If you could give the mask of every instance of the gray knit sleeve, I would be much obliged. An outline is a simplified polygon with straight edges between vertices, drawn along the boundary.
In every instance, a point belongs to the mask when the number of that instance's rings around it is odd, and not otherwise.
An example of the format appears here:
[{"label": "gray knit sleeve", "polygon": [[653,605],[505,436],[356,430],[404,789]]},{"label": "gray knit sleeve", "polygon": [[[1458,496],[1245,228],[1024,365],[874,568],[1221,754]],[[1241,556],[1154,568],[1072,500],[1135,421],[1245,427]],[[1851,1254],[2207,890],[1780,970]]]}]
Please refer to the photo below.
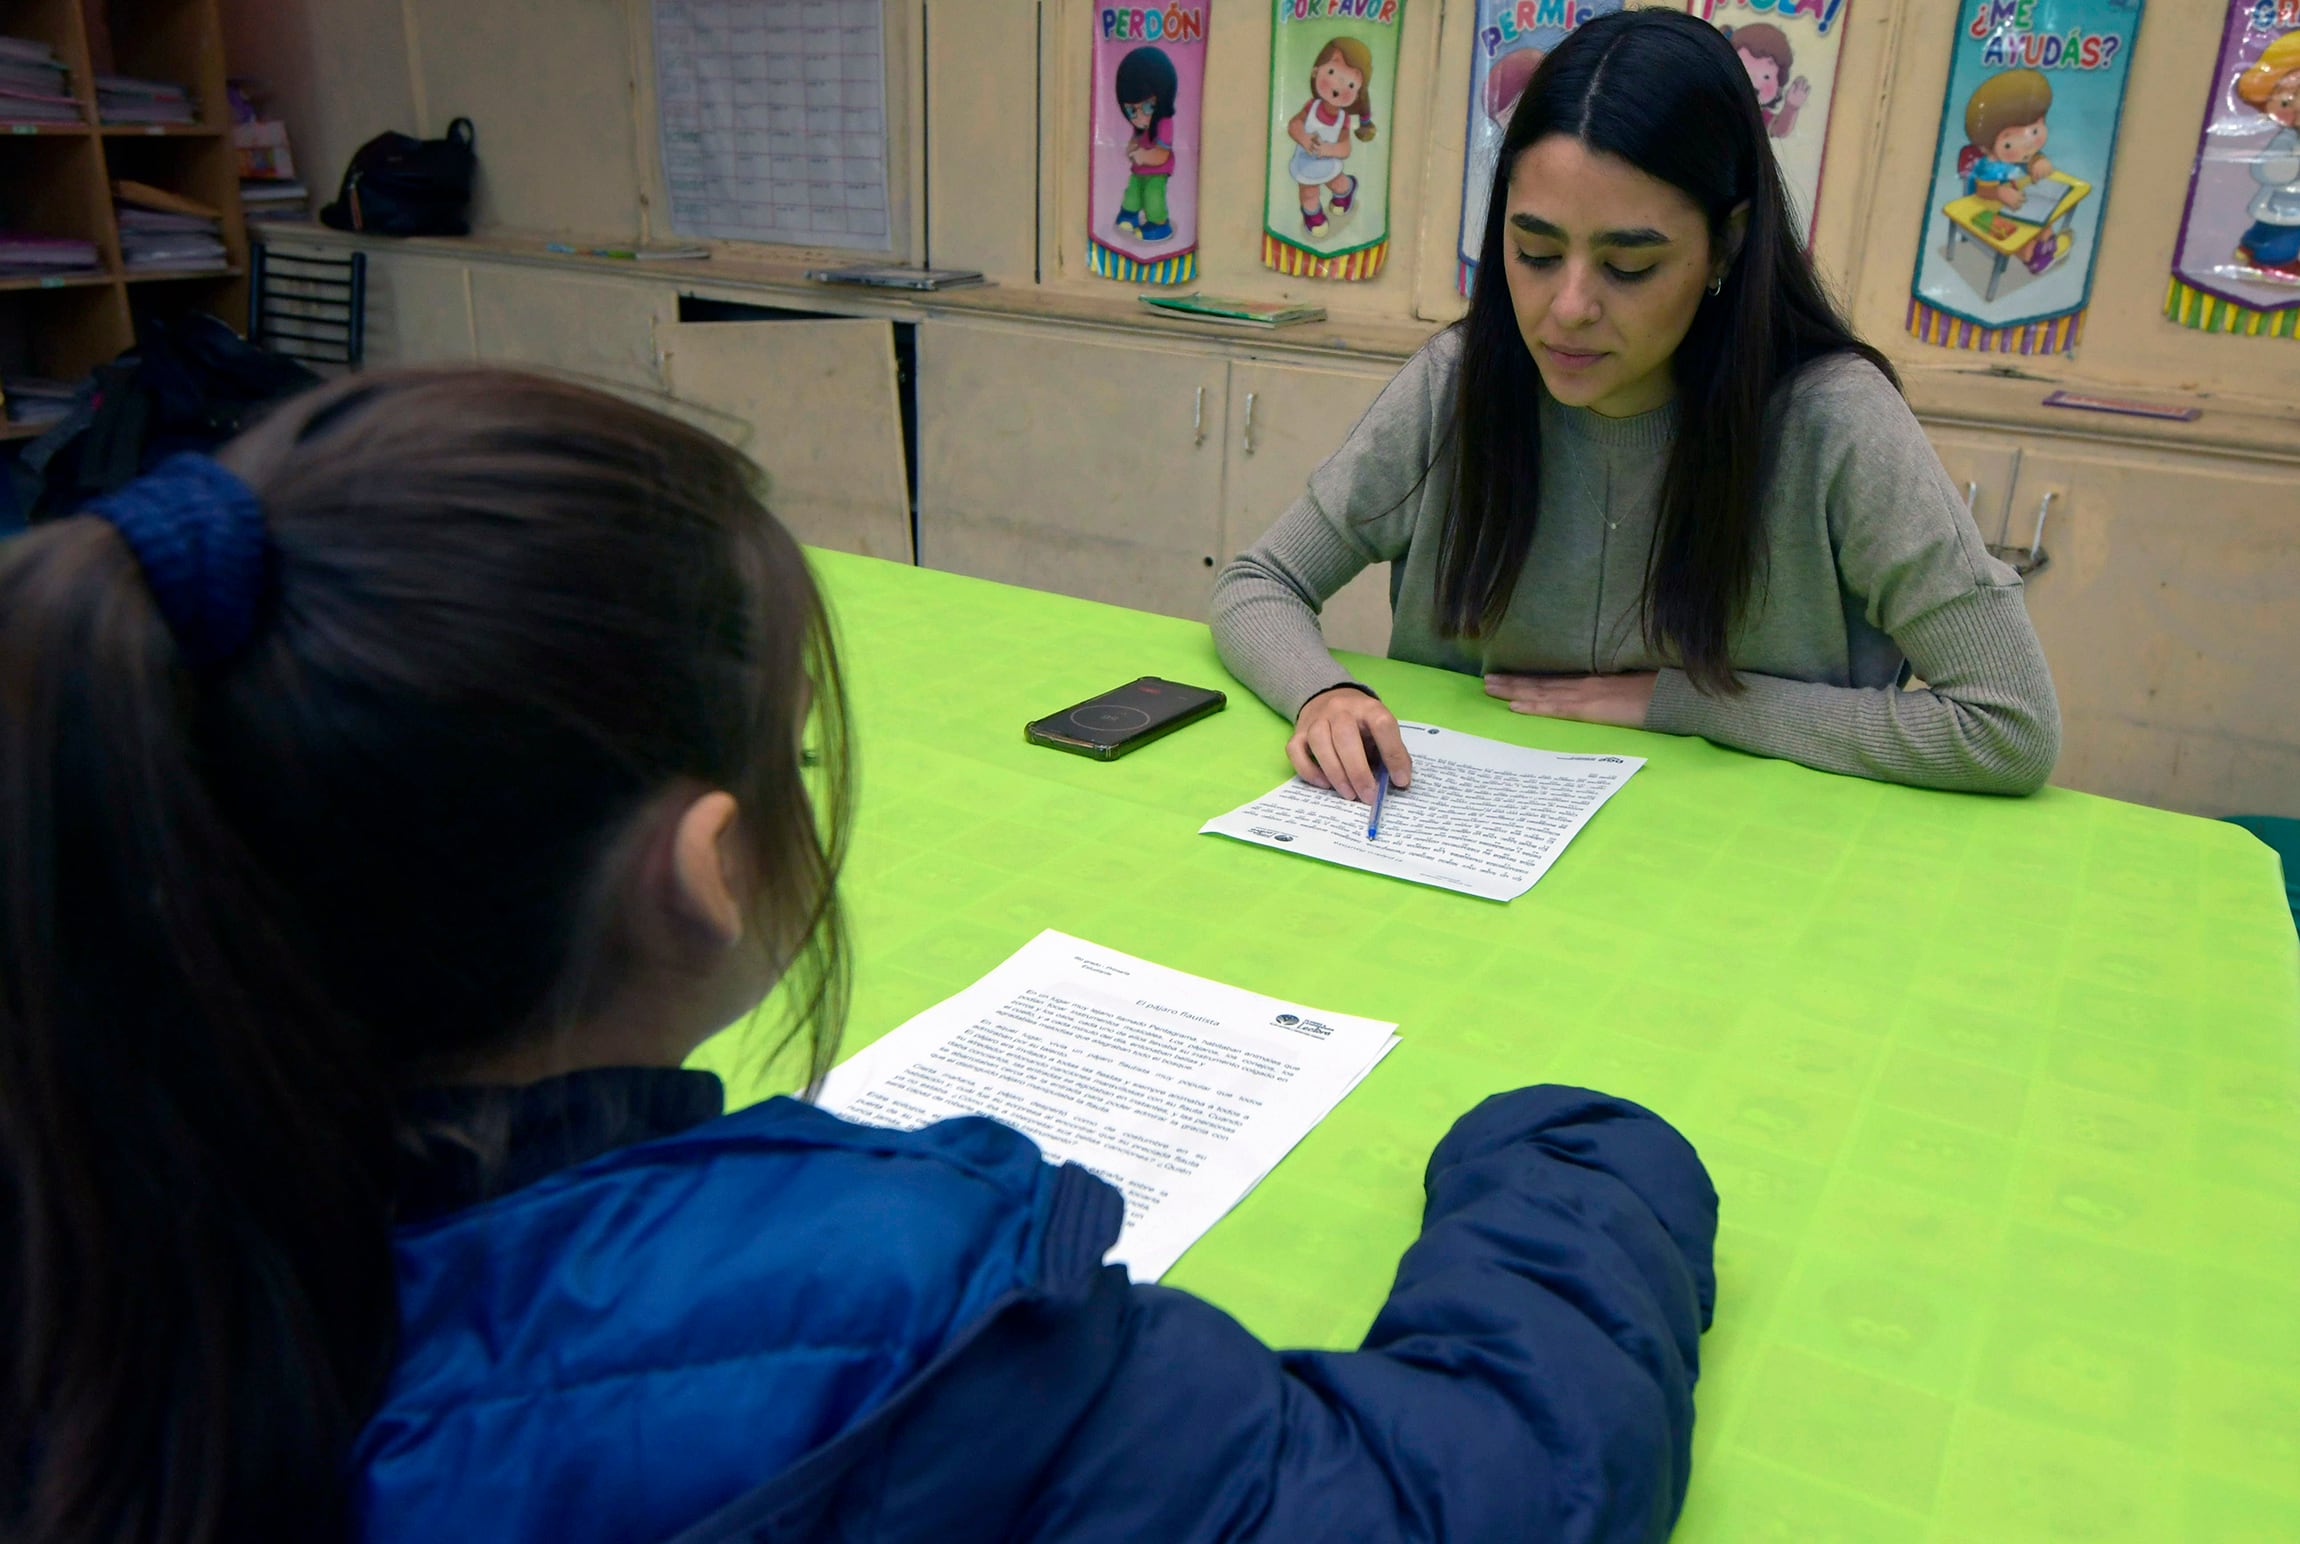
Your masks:
[{"label": "gray knit sleeve", "polygon": [[1355,679],[1332,657],[1318,625],[1323,604],[1369,564],[1396,560],[1404,554],[1418,518],[1432,452],[1450,411],[1456,341],[1449,330],[1425,345],[1388,384],[1336,452],[1313,475],[1306,490],[1269,530],[1222,569],[1213,591],[1210,626],[1226,668],[1267,704],[1291,721],[1312,695]]},{"label": "gray knit sleeve", "polygon": [[[1841,580],[1873,625],[1892,638],[1924,685],[1919,689],[1846,687],[1743,673],[1738,694],[1704,696],[1681,671],[1663,670],[1645,721],[1648,728],[1691,735],[1835,772],[1948,790],[2025,794],[2044,784],[2060,746],[2059,709],[2043,652],[2028,619],[2017,575],[1989,555],[1969,513],[1905,403],[1873,366],[1849,357],[1810,367],[1784,417],[1773,484],[1823,488]],[[1810,479],[1797,475],[1799,459],[1817,460]]]}]

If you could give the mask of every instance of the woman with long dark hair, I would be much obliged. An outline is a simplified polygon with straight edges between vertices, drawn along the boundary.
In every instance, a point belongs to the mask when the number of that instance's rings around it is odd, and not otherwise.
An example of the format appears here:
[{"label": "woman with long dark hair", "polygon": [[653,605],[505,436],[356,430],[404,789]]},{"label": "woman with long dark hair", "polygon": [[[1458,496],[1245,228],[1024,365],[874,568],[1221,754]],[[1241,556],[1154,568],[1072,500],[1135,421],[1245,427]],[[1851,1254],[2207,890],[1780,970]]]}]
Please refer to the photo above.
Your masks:
[{"label": "woman with long dark hair", "polygon": [[1392,657],[1483,675],[1487,691],[1519,711],[1688,734],[1833,771],[1943,788],[2026,794],[2044,783],[2058,754],[2058,705],[2013,572],[1991,557],[1879,354],[1848,331],[1802,250],[1746,71],[1717,30],[1682,13],[1637,9],[1585,22],[1541,64],[1503,141],[1469,314],[1410,361],[1286,515],[1222,573],[1214,597],[1214,634],[1230,670],[1297,726],[1287,751],[1302,778],[1370,802],[1377,762],[1405,787],[1412,767],[1392,714],[1325,649],[1316,610],[1368,563],[1392,562]]},{"label": "woman with long dark hair", "polygon": [[16,1544],[853,1539],[922,1544],[1660,1541],[1686,1495],[1699,1341],[1713,1303],[1716,1197],[1691,1146],[1647,1110],[1576,1089],[1518,1089],[1465,1115],[1429,1160],[1422,1227],[1361,1350],[1274,1353],[1215,1307],[1104,1265],[1125,1211],[1117,1190],[983,1118],[902,1131],[854,1125],[790,1098],[723,1114],[721,1085],[683,1060],[780,982],[797,1084],[811,1088],[836,1056],[846,980],[835,890],[849,817],[846,717],[826,612],[799,548],[761,505],[755,467],[700,431],[600,392],[499,370],[359,375],[289,404],[214,459],[183,455],[80,514],[0,542],[0,1538]]}]

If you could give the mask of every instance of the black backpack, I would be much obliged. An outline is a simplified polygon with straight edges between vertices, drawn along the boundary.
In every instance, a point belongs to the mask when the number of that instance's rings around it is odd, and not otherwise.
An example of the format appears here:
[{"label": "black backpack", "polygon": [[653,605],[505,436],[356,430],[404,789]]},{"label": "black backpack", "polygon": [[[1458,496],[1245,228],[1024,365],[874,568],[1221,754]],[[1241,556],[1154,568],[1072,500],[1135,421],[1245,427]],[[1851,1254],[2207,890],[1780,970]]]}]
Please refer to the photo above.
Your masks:
[{"label": "black backpack", "polygon": [[297,361],[250,344],[213,316],[195,312],[173,321],[146,321],[136,347],[96,370],[71,414],[23,449],[7,472],[20,516],[34,520],[74,514],[95,496],[114,490],[178,450],[212,451],[249,425],[271,405],[318,383],[320,378]]},{"label": "black backpack", "polygon": [[420,140],[395,132],[385,132],[357,149],[344,174],[337,199],[319,212],[322,223],[337,229],[388,235],[466,235],[470,229],[467,216],[476,168],[473,123],[459,116],[449,126],[445,139]]}]

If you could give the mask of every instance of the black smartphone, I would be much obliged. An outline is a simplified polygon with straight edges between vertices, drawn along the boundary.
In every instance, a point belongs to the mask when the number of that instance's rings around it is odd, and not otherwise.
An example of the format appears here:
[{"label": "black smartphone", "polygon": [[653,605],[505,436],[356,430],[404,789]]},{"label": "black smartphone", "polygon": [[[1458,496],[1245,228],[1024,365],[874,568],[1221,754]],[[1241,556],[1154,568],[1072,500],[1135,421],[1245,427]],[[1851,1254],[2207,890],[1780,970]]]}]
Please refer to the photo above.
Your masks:
[{"label": "black smartphone", "polygon": [[1032,743],[1108,761],[1221,710],[1227,705],[1225,693],[1148,676],[1026,725],[1026,738]]}]

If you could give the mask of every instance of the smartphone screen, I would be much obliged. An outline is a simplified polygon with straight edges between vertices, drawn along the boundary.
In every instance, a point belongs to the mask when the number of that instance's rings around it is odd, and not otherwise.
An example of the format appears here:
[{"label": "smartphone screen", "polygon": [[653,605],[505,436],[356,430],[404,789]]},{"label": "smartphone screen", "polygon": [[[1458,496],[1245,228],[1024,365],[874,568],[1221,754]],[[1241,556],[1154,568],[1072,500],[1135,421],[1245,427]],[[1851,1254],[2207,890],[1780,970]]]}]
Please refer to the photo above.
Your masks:
[{"label": "smartphone screen", "polygon": [[1112,759],[1225,707],[1225,693],[1153,677],[1145,677],[1027,725],[1026,736],[1031,742],[1100,759]]}]

